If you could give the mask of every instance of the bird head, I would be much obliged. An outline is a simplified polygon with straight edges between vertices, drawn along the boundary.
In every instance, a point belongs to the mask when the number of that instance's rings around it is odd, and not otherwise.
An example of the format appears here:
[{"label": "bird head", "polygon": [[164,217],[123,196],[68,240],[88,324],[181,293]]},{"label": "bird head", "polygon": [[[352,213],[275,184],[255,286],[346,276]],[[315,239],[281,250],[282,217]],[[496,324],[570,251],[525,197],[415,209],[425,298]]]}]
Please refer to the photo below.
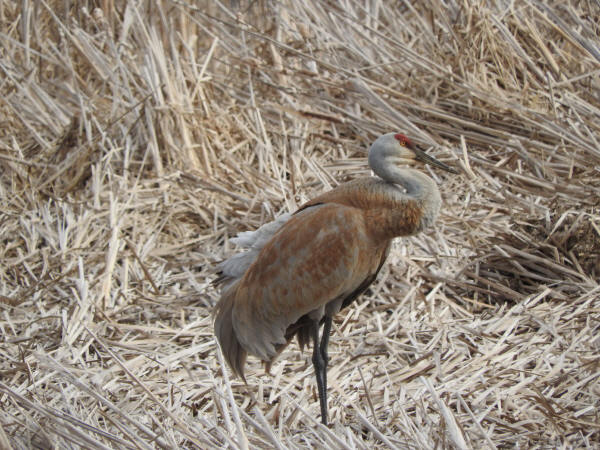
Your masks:
[{"label": "bird head", "polygon": [[379,137],[373,144],[369,153],[369,163],[372,168],[385,164],[396,164],[413,165],[418,162],[432,165],[452,173],[459,173],[456,170],[439,161],[426,153],[415,145],[408,137],[400,133],[389,133]]}]

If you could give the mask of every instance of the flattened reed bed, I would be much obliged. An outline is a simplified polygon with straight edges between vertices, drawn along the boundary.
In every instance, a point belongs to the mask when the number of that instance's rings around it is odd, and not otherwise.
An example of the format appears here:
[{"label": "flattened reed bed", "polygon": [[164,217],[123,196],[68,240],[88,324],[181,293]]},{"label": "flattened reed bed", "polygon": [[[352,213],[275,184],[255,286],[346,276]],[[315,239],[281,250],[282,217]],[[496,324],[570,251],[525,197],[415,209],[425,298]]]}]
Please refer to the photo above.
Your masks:
[{"label": "flattened reed bed", "polygon": [[[0,448],[125,448],[306,448],[504,448],[594,448],[600,445],[600,333],[600,49],[598,45],[600,8],[596,2],[384,2],[183,2],[71,2],[0,2],[0,317]],[[442,190],[445,205],[435,228],[416,237],[398,240],[381,275],[361,300],[336,317],[331,343],[330,394],[331,430],[318,424],[318,403],[310,358],[291,345],[265,376],[259,361],[249,359],[247,386],[224,370],[213,339],[211,311],[219,296],[211,285],[213,264],[235,251],[228,238],[296,208],[304,199],[366,173],[365,151],[377,134],[400,129],[445,162],[463,170],[458,177],[430,171]]]}]

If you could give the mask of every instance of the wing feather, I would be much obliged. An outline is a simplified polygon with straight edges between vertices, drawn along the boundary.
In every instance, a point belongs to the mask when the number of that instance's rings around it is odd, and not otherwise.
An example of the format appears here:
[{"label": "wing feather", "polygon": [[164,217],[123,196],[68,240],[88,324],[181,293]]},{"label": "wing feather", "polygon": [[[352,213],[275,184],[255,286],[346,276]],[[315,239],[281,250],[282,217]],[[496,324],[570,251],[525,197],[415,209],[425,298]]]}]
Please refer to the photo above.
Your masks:
[{"label": "wing feather", "polygon": [[263,248],[240,280],[235,293],[232,322],[240,343],[248,352],[268,361],[277,354],[277,348],[286,343],[286,329],[308,313],[322,314],[327,303],[353,294],[380,267],[386,246],[375,244],[370,237],[362,210],[339,204],[323,204],[309,207],[292,216]]},{"label": "wing feather", "polygon": [[271,222],[265,224],[256,230],[252,231],[245,231],[240,233],[234,238],[230,239],[231,242],[242,248],[246,248],[248,250],[235,254],[217,265],[217,273],[218,277],[213,281],[214,285],[224,284],[225,288],[240,279],[255,260],[263,247],[284,224],[288,221],[291,216],[289,213],[284,213]]}]

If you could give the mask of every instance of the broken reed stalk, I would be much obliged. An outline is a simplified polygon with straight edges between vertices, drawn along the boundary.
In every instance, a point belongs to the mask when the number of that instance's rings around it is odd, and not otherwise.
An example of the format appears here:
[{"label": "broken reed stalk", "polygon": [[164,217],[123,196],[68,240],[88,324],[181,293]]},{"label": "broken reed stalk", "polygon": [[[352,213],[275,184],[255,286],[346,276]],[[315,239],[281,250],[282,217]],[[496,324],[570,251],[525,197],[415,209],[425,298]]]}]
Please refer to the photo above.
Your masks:
[{"label": "broken reed stalk", "polygon": [[[501,2],[258,2],[102,2],[102,8],[87,10],[77,2],[27,1],[0,4],[1,49],[0,118],[0,446],[18,448],[54,445],[93,448],[265,447],[399,448],[542,446],[590,448],[600,445],[598,363],[600,303],[600,144],[599,58],[596,4],[527,1],[505,5]],[[309,359],[292,344],[272,368],[272,376],[263,375],[259,361],[249,360],[248,385],[227,377],[216,355],[210,310],[219,296],[210,285],[214,263],[234,252],[228,238],[243,230],[253,229],[320,192],[367,173],[366,150],[376,135],[393,130],[404,131],[442,160],[465,170],[461,176],[438,178],[445,202],[435,230],[396,243],[384,271],[363,299],[337,316],[331,347],[331,431],[315,423],[318,408]]]}]

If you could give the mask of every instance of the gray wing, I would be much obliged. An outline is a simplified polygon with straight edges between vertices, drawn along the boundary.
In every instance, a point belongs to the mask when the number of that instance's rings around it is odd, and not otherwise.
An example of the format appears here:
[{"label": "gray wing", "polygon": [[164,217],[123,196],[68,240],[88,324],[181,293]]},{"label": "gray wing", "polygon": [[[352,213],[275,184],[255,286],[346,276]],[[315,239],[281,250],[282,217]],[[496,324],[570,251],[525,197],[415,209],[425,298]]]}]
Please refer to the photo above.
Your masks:
[{"label": "gray wing", "polygon": [[263,247],[290,218],[292,214],[284,213],[273,221],[265,224],[256,230],[252,231],[247,231],[239,233],[237,237],[230,239],[236,245],[247,250],[236,254],[221,262],[216,267],[218,276],[213,282],[215,285],[224,284],[224,289],[232,283],[240,279],[255,260]]}]

